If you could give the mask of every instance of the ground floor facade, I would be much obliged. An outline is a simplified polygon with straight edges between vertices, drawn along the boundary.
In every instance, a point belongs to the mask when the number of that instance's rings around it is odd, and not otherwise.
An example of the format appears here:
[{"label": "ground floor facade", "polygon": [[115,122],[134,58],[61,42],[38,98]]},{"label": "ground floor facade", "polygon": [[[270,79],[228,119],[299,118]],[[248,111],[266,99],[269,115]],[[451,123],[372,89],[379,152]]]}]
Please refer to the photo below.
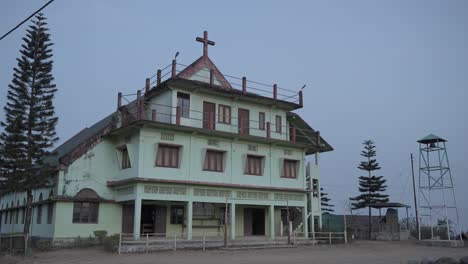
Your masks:
[{"label": "ground floor facade", "polygon": [[[308,203],[310,207],[309,195],[304,191],[281,189],[258,189],[254,188],[215,186],[199,184],[183,184],[135,182],[108,186],[115,194],[115,200],[103,200],[90,188],[83,189],[74,197],[63,197],[51,195],[40,203],[36,202],[33,207],[31,231],[32,237],[52,239],[58,241],[94,236],[94,231],[105,230],[109,235],[121,233],[132,234],[136,239],[146,234],[161,236],[178,236],[189,240],[196,236],[224,236],[226,227],[226,235],[232,240],[255,236],[270,239],[288,235],[288,210],[292,231],[301,236],[308,236],[310,227],[317,226],[319,218],[309,213]],[[2,209],[0,230],[2,234],[19,233],[23,232],[23,222],[24,206],[20,205]]]}]

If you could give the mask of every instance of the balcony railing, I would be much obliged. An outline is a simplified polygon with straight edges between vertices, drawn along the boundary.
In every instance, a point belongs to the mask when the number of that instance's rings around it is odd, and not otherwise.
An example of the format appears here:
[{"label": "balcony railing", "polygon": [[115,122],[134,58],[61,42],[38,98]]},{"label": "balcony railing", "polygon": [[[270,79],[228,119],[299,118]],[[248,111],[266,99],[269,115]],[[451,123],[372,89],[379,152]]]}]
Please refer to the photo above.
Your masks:
[{"label": "balcony railing", "polygon": [[175,106],[166,105],[145,101],[139,92],[136,100],[119,108],[120,116],[117,127],[121,127],[136,121],[143,120],[177,125],[189,127],[201,128],[209,130],[221,131],[243,135],[249,135],[282,140],[287,140],[296,143],[296,141],[307,142],[315,144],[320,137],[319,133],[311,130],[301,129],[283,122],[287,125],[278,124],[265,121],[261,127],[259,120],[244,119],[234,116],[229,116],[230,122],[226,123],[219,122],[220,113],[206,112],[191,109],[185,112],[185,116],[182,115],[182,108],[179,106]]},{"label": "balcony railing", "polygon": [[[188,65],[180,64],[173,60],[172,63],[161,69],[157,70],[156,74],[146,79],[145,86],[134,94],[118,94],[118,109],[120,113],[119,125],[116,127],[124,126],[136,120],[142,120],[166,123],[184,126],[194,127],[240,134],[243,135],[251,135],[290,141],[295,142],[300,140],[320,146],[320,136],[319,132],[305,129],[299,129],[294,126],[290,126],[280,124],[277,130],[277,124],[265,121],[262,130],[258,120],[244,120],[241,118],[230,116],[230,123],[224,123],[218,122],[219,118],[219,114],[194,110],[188,110],[189,115],[183,114],[180,107],[155,103],[144,100],[145,95],[149,93],[152,86],[158,86],[164,81],[176,77]],[[303,105],[303,100],[302,91],[297,92],[292,90],[280,87],[275,84],[271,85],[249,80],[245,77],[241,78],[224,74],[232,88],[246,94],[247,92],[277,100]],[[214,85],[214,76],[213,71],[204,70],[207,76],[198,74],[192,75],[204,80],[211,85]]]}]

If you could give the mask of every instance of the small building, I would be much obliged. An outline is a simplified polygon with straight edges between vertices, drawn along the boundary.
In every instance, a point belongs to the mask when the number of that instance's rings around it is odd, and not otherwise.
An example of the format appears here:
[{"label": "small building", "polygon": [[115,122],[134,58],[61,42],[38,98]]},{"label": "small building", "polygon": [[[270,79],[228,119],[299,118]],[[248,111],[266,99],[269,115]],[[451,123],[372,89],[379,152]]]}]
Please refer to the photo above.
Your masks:
[{"label": "small building", "polygon": [[[132,95],[118,95],[118,109],[92,126],[84,129],[55,149],[47,161],[55,166],[57,172],[49,178],[53,187],[34,190],[31,232],[33,237],[61,241],[77,237],[93,236],[95,230],[106,230],[108,234],[125,233],[136,235],[151,233],[166,236],[176,233],[188,239],[200,233],[222,234],[226,214],[229,239],[250,236],[263,236],[270,239],[280,235],[286,207],[295,207],[300,216],[294,228],[305,236],[321,219],[319,192],[319,153],[331,151],[332,147],[294,111],[303,107],[303,93],[281,88],[276,85],[254,90],[255,83],[243,78],[228,81],[208,56],[208,46],[215,43],[208,40],[206,32],[204,38],[196,38],[204,44],[204,55],[188,66],[173,62],[146,81],[145,87]],[[3,193],[0,198],[0,234],[22,232],[24,223],[25,193]],[[315,163],[306,177],[306,159],[307,155],[315,155]]]}]

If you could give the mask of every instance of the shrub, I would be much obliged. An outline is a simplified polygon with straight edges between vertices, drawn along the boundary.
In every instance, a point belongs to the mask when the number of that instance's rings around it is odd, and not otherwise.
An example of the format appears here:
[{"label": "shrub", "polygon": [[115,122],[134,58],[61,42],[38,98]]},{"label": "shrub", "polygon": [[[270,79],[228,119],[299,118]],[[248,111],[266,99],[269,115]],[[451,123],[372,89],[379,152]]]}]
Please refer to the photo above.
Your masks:
[{"label": "shrub", "polygon": [[94,231],[95,238],[96,236],[99,242],[99,244],[103,244],[103,242],[107,235],[107,231],[105,230],[98,230]]},{"label": "shrub", "polygon": [[36,242],[36,247],[41,251],[47,251],[51,249],[51,242],[49,240],[41,239]]},{"label": "shrub", "polygon": [[104,248],[107,251],[112,252],[116,252],[118,248],[119,242],[120,237],[119,234],[115,234],[104,238],[103,242]]}]

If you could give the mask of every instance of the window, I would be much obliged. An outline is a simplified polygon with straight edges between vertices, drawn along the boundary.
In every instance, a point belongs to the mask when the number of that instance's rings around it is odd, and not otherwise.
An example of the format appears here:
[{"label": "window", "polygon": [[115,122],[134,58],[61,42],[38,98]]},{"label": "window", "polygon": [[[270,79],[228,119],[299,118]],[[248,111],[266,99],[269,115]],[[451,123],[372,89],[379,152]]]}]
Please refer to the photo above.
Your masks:
[{"label": "window", "polygon": [[6,211],[5,213],[5,217],[4,220],[5,218],[4,223],[5,224],[9,223],[7,222],[8,220],[8,211]]},{"label": "window", "polygon": [[17,209],[15,211],[15,224],[18,224],[19,218],[19,211],[21,210]]},{"label": "window", "polygon": [[207,150],[206,153],[203,170],[210,171],[222,172],[224,169],[224,152],[215,150]]},{"label": "window", "polygon": [[21,215],[22,215],[21,223],[24,224],[25,222],[25,209],[23,209],[25,208],[21,209],[22,213]]},{"label": "window", "polygon": [[259,130],[265,130],[265,113],[263,112],[259,112]]},{"label": "window", "polygon": [[37,207],[36,222],[37,224],[41,224],[42,222],[42,205],[40,205]]},{"label": "window", "polygon": [[49,203],[47,207],[47,224],[52,224],[53,214],[54,205],[53,203]]},{"label": "window", "polygon": [[121,148],[122,161],[121,166],[122,169],[131,168],[131,164],[128,152],[128,150],[125,145],[125,147]]},{"label": "window", "polygon": [[222,104],[218,105],[218,114],[219,114],[218,118],[218,122],[220,123],[231,124],[231,106],[221,105]]},{"label": "window", "polygon": [[13,222],[13,212],[15,211],[12,210],[9,212],[10,216],[9,223],[12,224]]},{"label": "window", "polygon": [[282,177],[287,178],[297,178],[297,167],[298,161],[296,160],[289,160],[285,159],[283,162],[283,168]]},{"label": "window", "polygon": [[190,94],[189,94],[178,92],[177,95],[177,106],[180,107],[181,113],[181,117],[189,118],[190,108]]},{"label": "window", "polygon": [[178,168],[179,166],[179,146],[161,145],[159,145],[158,148],[157,158],[156,162],[156,166],[161,167],[165,167]]},{"label": "window", "polygon": [[99,205],[98,203],[88,202],[74,202],[73,213],[73,223],[97,223],[98,221],[98,211]]},{"label": "window", "polygon": [[281,120],[282,122],[281,117],[282,116],[276,115],[276,116],[276,132],[278,133],[282,133],[282,127]]},{"label": "window", "polygon": [[173,224],[183,224],[184,222],[184,207],[182,206],[171,206],[171,210],[170,223]]},{"label": "window", "polygon": [[245,171],[245,174],[252,175],[256,175],[261,176],[263,173],[263,157],[261,156],[247,155]]}]

